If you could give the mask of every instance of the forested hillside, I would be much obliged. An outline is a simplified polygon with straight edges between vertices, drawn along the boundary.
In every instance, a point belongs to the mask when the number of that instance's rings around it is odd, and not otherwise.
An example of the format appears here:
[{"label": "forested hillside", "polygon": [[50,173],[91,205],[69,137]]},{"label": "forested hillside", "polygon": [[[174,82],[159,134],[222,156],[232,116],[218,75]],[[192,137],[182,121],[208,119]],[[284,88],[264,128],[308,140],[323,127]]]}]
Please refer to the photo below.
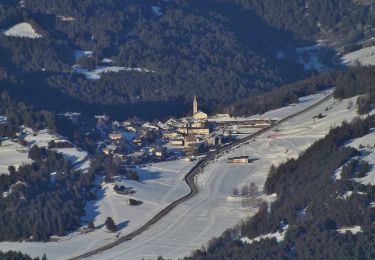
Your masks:
[{"label": "forested hillside", "polygon": [[43,241],[48,240],[51,235],[63,235],[81,226],[80,218],[84,213],[83,207],[86,201],[95,198],[95,195],[89,192],[94,180],[95,168],[84,174],[74,169],[68,161],[64,160],[63,155],[51,150],[47,150],[34,145],[29,152],[29,158],[33,160],[33,164],[28,164],[21,166],[17,169],[13,166],[9,166],[9,175],[0,175],[0,220],[3,224],[0,228],[0,240],[28,240]]},{"label": "forested hillside", "polygon": [[358,101],[359,109],[362,113],[368,113],[375,104],[375,85],[373,81],[375,77],[375,67],[364,67],[362,68],[354,68],[344,71],[335,71],[311,77],[304,80],[282,86],[278,88],[246,98],[235,101],[222,110],[228,113],[239,116],[257,114],[261,114],[267,111],[283,107],[293,103],[298,103],[298,97],[310,95],[326,89],[334,89],[334,97],[340,99],[351,97],[358,95],[363,95]]},{"label": "forested hillside", "polygon": [[[349,39],[360,39],[370,34],[375,24],[375,10],[373,5],[373,1],[361,0],[349,0],[345,1],[337,0],[326,0],[310,1],[292,0],[287,2],[280,0],[236,0],[234,1],[245,8],[253,11],[264,18],[269,24],[278,28],[293,32],[300,37],[307,39],[316,39],[320,37],[324,39],[336,40]],[[227,2],[227,0],[216,0]]]},{"label": "forested hillside", "polygon": [[[0,28],[6,30],[19,23],[29,23],[40,37],[34,39],[0,34],[0,78],[3,88],[10,90],[11,94],[44,109],[59,110],[71,108],[83,111],[92,111],[92,107],[112,113],[119,110],[128,111],[129,116],[140,111],[139,106],[144,105],[152,111],[159,111],[158,116],[176,113],[186,113],[192,97],[198,94],[202,107],[208,112],[212,111],[214,106],[220,107],[240,98],[244,98],[301,78],[304,74],[302,66],[292,59],[278,59],[275,54],[277,50],[295,43],[290,34],[272,28],[252,13],[234,4],[227,6],[213,0],[197,1],[121,1],[117,0],[105,1],[47,1],[25,0],[21,4],[17,1],[7,1],[0,3]],[[91,71],[102,66],[115,66],[128,69],[114,73],[102,73],[99,80],[91,80],[79,73],[75,64],[84,69]],[[137,68],[145,69],[153,72],[129,71]],[[79,55],[83,51],[91,51],[85,56]],[[103,59],[109,60],[111,64],[102,64]]]},{"label": "forested hillside", "polygon": [[0,137],[4,136],[11,137],[15,137],[16,132],[21,125],[24,125],[33,129],[36,130],[44,128],[48,128],[52,130],[56,130],[56,123],[55,116],[53,113],[46,111],[38,111],[22,102],[18,102],[11,98],[7,92],[2,92],[0,98],[0,115],[5,116],[7,123],[0,124]]}]

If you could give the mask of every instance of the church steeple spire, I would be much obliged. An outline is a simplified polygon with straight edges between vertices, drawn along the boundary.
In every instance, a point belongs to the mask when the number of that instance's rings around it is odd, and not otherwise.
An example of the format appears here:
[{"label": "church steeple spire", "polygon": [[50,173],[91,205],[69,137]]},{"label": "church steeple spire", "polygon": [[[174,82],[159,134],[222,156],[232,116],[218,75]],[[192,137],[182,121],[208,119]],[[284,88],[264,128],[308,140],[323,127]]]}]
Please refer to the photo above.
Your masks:
[{"label": "church steeple spire", "polygon": [[198,107],[197,96],[194,96],[193,105],[193,115],[197,113],[198,111]]}]

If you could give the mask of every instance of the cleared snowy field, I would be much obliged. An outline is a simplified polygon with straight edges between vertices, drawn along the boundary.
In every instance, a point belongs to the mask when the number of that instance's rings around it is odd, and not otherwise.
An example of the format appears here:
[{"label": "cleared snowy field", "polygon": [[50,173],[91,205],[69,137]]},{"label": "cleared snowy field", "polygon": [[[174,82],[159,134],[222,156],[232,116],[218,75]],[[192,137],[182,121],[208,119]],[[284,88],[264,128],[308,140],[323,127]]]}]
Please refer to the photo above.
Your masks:
[{"label": "cleared snowy field", "polygon": [[22,164],[31,162],[31,161],[28,157],[28,149],[25,147],[15,142],[8,140],[6,140],[1,143],[0,148],[0,174],[7,174],[8,172],[8,167],[12,165],[16,167],[17,168]]},{"label": "cleared snowy field", "polygon": [[[28,157],[28,151],[33,145],[37,145],[40,147],[48,147],[48,143],[52,140],[56,142],[64,142],[68,141],[59,136],[54,134],[47,129],[36,132],[34,132],[29,128],[22,128],[18,134],[18,139],[23,140],[27,142],[27,146],[23,146],[13,141],[7,140],[3,141],[0,147],[0,174],[4,174],[8,173],[8,166],[12,165],[16,167],[26,163],[30,163],[31,161]],[[72,163],[76,169],[79,169],[84,171],[88,169],[90,165],[90,160],[89,160],[87,152],[74,147],[72,148],[57,148],[53,150],[63,154],[64,158]]]},{"label": "cleared snowy field", "polygon": [[[219,236],[225,229],[233,226],[241,220],[254,214],[256,209],[243,208],[240,201],[227,200],[232,194],[234,187],[240,190],[243,185],[253,182],[262,188],[267,176],[271,163],[276,165],[290,158],[295,157],[315,141],[325,136],[331,127],[340,125],[344,120],[350,121],[356,114],[355,108],[348,109],[349,100],[336,101],[331,98],[319,107],[307,113],[290,120],[278,127],[278,131],[269,131],[247,145],[242,146],[211,164],[206,168],[203,174],[199,175],[198,180],[200,191],[196,197],[179,206],[149,230],[133,239],[114,248],[92,257],[94,259],[156,259],[158,255],[174,259],[188,255],[194,249],[199,248],[214,236]],[[249,164],[227,164],[226,159],[231,156],[248,155],[255,161]],[[320,113],[327,116],[316,121],[311,118]],[[325,111],[326,107],[329,111]]]},{"label": "cleared snowy field", "polygon": [[333,89],[331,89],[319,93],[299,98],[299,103],[293,104],[288,105],[290,106],[284,107],[279,109],[271,110],[261,115],[257,115],[250,117],[250,119],[261,118],[281,119],[286,117],[292,115],[297,112],[307,108],[316,103],[322,100],[328,95],[333,93]]},{"label": "cleared snowy field", "polygon": [[[155,259],[160,255],[174,259],[188,255],[194,249],[199,248],[213,237],[218,236],[226,229],[233,226],[241,220],[254,214],[256,209],[243,207],[241,201],[230,199],[234,188],[240,189],[252,182],[256,183],[261,191],[272,163],[276,165],[290,158],[295,157],[315,141],[323,137],[331,127],[340,125],[344,120],[349,121],[357,115],[355,107],[348,109],[350,101],[355,103],[355,98],[349,100],[337,101],[331,98],[318,107],[304,114],[285,122],[276,129],[270,130],[251,142],[236,149],[220,158],[206,167],[203,173],[198,176],[198,184],[200,192],[193,198],[180,205],[148,230],[133,239],[100,254],[93,256],[92,259]],[[98,230],[88,234],[72,234],[59,242],[40,243],[30,242],[18,243],[6,242],[0,243],[0,250],[20,250],[36,256],[46,253],[50,259],[64,259],[81,254],[110,242],[116,238],[116,234],[107,233],[103,227],[104,219],[108,216],[114,217],[115,222],[119,224],[121,235],[126,234],[151,218],[153,214],[173,200],[187,193],[188,189],[182,178],[193,164],[179,161],[156,164],[141,169],[141,174],[146,180],[142,183],[125,181],[125,186],[134,187],[137,192],[131,196],[144,201],[143,205],[136,207],[125,206],[123,197],[114,193],[111,185],[107,185],[102,189],[98,190],[98,196],[102,198],[95,203],[87,205],[89,216],[84,220],[94,219]],[[252,160],[251,164],[227,164],[226,159],[231,156],[248,155]],[[285,116],[298,111],[294,108],[285,108]],[[320,113],[327,116],[321,119],[312,119]],[[282,110],[276,110],[277,115],[282,117]]]},{"label": "cleared snowy field", "polygon": [[[50,259],[66,259],[115,240],[120,235],[124,235],[134,230],[146,222],[159,211],[175,200],[187,194],[190,190],[184,180],[184,176],[196,162],[187,162],[180,160],[152,164],[146,167],[137,170],[141,178],[142,182],[131,181],[117,177],[115,183],[106,184],[102,183],[100,189],[96,187],[96,193],[99,200],[88,202],[85,208],[87,215],[81,219],[83,222],[93,220],[96,227],[94,232],[83,234],[80,232],[75,232],[64,237],[54,237],[55,242],[41,243],[43,242],[6,242],[0,243],[0,250],[8,250],[12,249],[28,252],[33,255],[42,255],[45,251]],[[137,193],[130,195],[121,195],[116,193],[113,189],[114,184],[121,184],[134,189]],[[108,233],[104,225],[105,219],[109,216],[113,218],[119,230],[117,233]],[[130,198],[134,198],[138,200],[142,200],[143,204],[139,206],[131,206],[126,204],[125,201]],[[97,184],[101,183],[100,179]]]},{"label": "cleared snowy field", "polygon": [[[48,143],[53,139],[56,143],[61,142],[69,142],[60,136],[53,133],[47,129],[36,132],[33,132],[30,128],[26,128],[22,130],[21,136],[23,136],[24,140],[28,142],[28,146],[31,147],[34,145],[38,145],[40,147],[48,147]],[[75,147],[71,148],[55,148],[54,150],[58,152],[63,154],[64,158],[69,161],[74,165],[76,169],[85,170],[89,169],[90,161],[88,158],[88,153]]]},{"label": "cleared snowy field", "polygon": [[4,32],[5,35],[9,37],[20,37],[33,38],[33,39],[42,37],[42,35],[38,34],[34,29],[29,23],[21,23],[17,24],[5,31]]},{"label": "cleared snowy field", "polygon": [[372,47],[363,48],[359,50],[346,54],[341,58],[343,63],[344,64],[350,66],[361,65],[365,66],[366,65],[375,65],[375,46],[370,46]]},{"label": "cleared snowy field", "polygon": [[259,114],[247,117],[235,117],[225,118],[227,117],[221,118],[209,118],[208,121],[216,121],[220,122],[231,121],[242,121],[256,119],[274,119],[278,120],[286,117],[292,115],[297,112],[307,108],[312,105],[324,99],[328,95],[333,93],[333,89],[328,89],[330,90],[323,91],[319,93],[299,98],[299,103],[295,103],[288,106],[273,110],[271,110],[259,115]]}]

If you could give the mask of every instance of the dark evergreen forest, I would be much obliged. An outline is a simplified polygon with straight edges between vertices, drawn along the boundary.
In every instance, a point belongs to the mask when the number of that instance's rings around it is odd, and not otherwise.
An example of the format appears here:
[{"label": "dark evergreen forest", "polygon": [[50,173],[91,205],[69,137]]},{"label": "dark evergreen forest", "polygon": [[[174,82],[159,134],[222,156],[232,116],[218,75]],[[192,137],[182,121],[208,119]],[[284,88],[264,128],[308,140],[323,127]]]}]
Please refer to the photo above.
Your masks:
[{"label": "dark evergreen forest", "polygon": [[261,93],[248,98],[239,99],[223,109],[227,113],[240,116],[246,115],[261,114],[267,111],[285,106],[294,103],[298,103],[298,97],[310,95],[326,89],[334,89],[334,97],[338,99],[343,99],[359,95],[363,95],[358,100],[358,111],[362,114],[368,113],[375,104],[375,85],[373,80],[375,77],[375,69],[372,67],[363,67],[361,68],[352,68],[345,71],[335,71],[311,77],[301,81],[279,87],[265,93]]},{"label": "dark evergreen forest", "polygon": [[[307,76],[301,65],[292,59],[277,59],[275,55],[278,50],[307,43],[301,41],[290,32],[275,28],[254,12],[239,5],[224,3],[218,0],[190,1],[185,0],[171,1],[121,1],[117,0],[103,1],[53,1],[26,0],[22,6],[16,1],[7,0],[0,3],[0,28],[6,29],[19,22],[28,22],[43,38],[34,39],[0,36],[0,88],[9,91],[12,96],[42,109],[54,111],[69,110],[97,112],[105,111],[116,117],[125,117],[135,115],[154,117],[187,113],[193,95],[199,95],[201,108],[210,113],[239,99],[246,98]],[[103,58],[113,59],[112,65],[135,68],[147,68],[155,73],[129,72],[109,73],[103,74],[100,81],[92,81],[75,72],[73,65],[79,64],[89,69],[100,65]],[[75,60],[75,50],[93,50],[92,56]],[[152,12],[151,4],[158,5],[163,13],[161,17]]]},{"label": "dark evergreen forest", "polygon": [[2,224],[0,228],[0,240],[28,240],[43,241],[48,240],[51,235],[63,235],[81,226],[80,218],[84,213],[83,209],[86,201],[95,198],[95,194],[90,192],[96,171],[95,167],[92,167],[89,172],[83,174],[72,167],[68,161],[64,160],[62,155],[53,151],[38,147],[35,145],[29,150],[29,158],[33,160],[33,163],[20,166],[17,170],[12,166],[9,167],[9,175],[0,175],[0,193],[3,194],[0,199],[0,220]]}]

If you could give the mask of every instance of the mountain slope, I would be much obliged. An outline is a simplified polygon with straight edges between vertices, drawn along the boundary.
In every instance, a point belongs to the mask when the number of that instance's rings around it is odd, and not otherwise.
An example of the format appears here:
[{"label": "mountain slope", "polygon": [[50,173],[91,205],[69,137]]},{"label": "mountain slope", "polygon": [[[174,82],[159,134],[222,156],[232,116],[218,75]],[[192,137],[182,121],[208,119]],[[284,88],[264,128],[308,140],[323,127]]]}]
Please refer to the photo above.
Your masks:
[{"label": "mountain slope", "polygon": [[[20,98],[29,99],[36,105],[53,110],[63,109],[68,106],[56,106],[53,102],[45,104],[36,100],[44,98],[43,94],[35,90],[41,87],[47,91],[50,99],[56,99],[75,104],[74,109],[90,111],[92,105],[112,113],[119,109],[128,111],[132,114],[139,110],[133,108],[144,104],[152,110],[160,110],[159,115],[184,112],[194,95],[199,95],[201,104],[209,113],[214,107],[220,107],[237,99],[270,89],[300,78],[304,75],[303,67],[291,59],[278,59],[275,55],[276,47],[284,47],[293,42],[289,34],[282,33],[270,27],[250,13],[246,13],[236,5],[231,5],[231,12],[226,12],[224,7],[210,0],[204,1],[178,1],[174,2],[156,1],[149,2],[143,1],[98,1],[94,4],[90,1],[44,1],[24,0],[22,6],[17,2],[0,3],[0,28],[7,29],[21,22],[28,23],[41,38],[34,39],[0,35],[0,51],[5,58],[0,63],[1,69],[6,72],[3,81],[11,81],[20,89],[16,91]],[[87,78],[79,72],[85,70],[91,71],[97,68],[107,68],[112,66],[121,67],[121,71],[110,73],[102,73],[99,80],[94,81]],[[76,57],[77,50],[87,50],[91,53],[83,57]],[[33,91],[32,95],[24,96],[23,91]],[[241,24],[250,30],[240,30]],[[293,68],[293,73],[285,68]],[[236,16],[244,18],[237,21]],[[172,104],[166,109],[168,103]]]}]

